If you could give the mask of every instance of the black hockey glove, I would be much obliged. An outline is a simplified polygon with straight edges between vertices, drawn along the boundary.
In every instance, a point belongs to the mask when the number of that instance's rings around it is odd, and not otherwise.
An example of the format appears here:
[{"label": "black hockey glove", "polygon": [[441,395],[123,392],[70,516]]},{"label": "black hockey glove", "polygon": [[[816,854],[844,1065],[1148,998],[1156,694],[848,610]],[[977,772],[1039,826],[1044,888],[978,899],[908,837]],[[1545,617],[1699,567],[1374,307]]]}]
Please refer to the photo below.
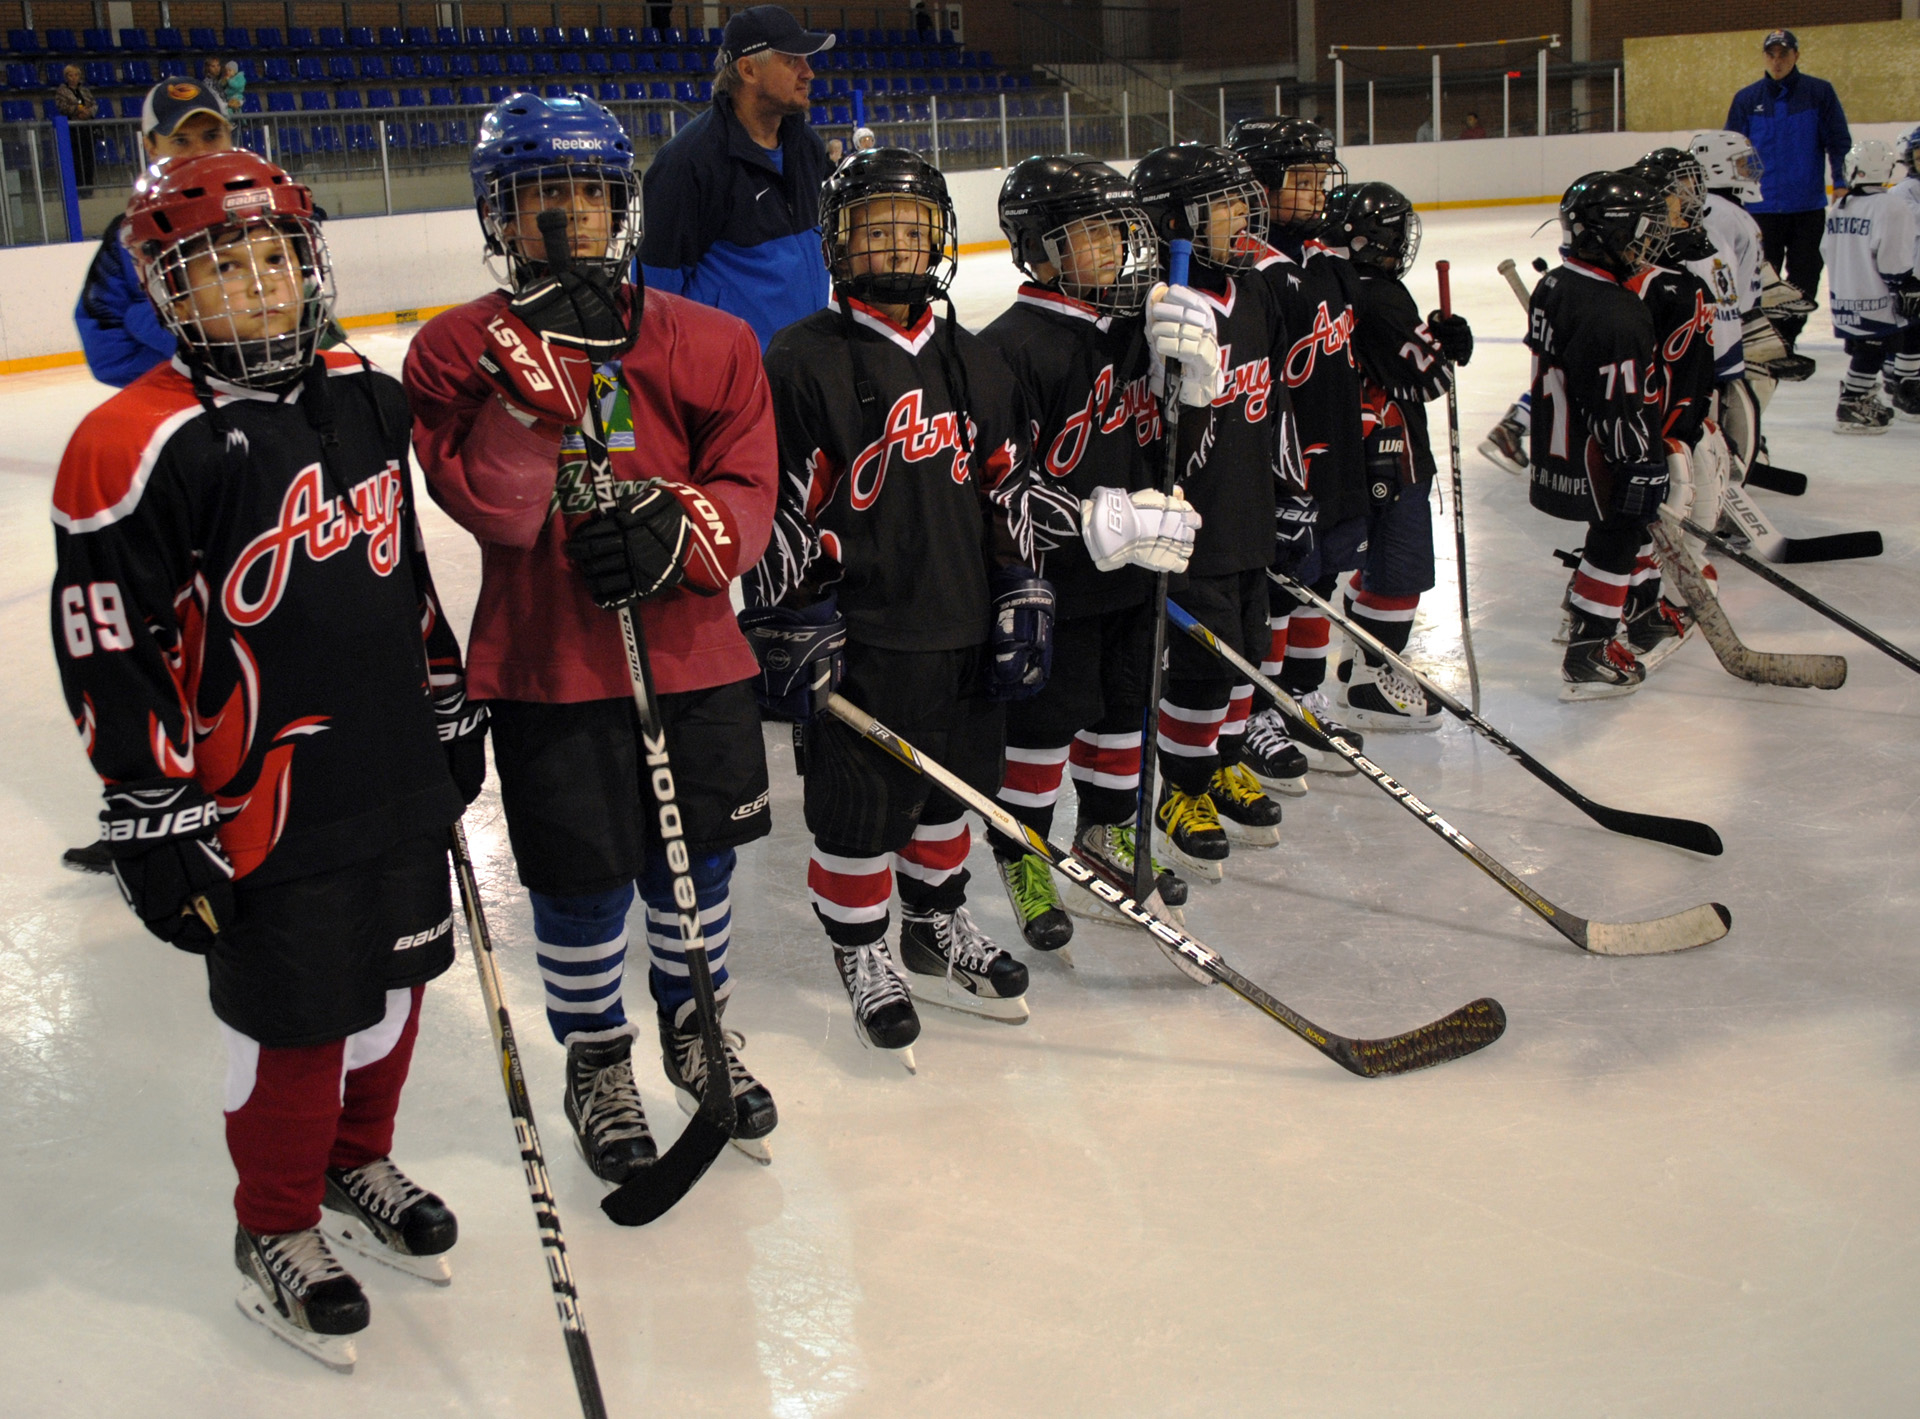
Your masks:
[{"label": "black hockey glove", "polygon": [[988,697],[997,700],[1019,700],[1029,698],[1043,689],[1050,673],[1055,602],[1052,585],[1021,566],[996,568],[991,577],[992,617],[989,632],[990,663]]},{"label": "black hockey glove", "polygon": [[464,804],[471,805],[479,795],[486,778],[485,741],[489,712],[485,704],[468,702],[463,683],[456,683],[453,687],[433,698],[432,705],[438,736],[447,755],[449,771]]},{"label": "black hockey glove", "polygon": [[1458,314],[1443,315],[1437,309],[1427,316],[1427,328],[1441,348],[1446,358],[1452,363],[1463,367],[1469,364],[1474,346],[1472,331],[1465,317]]},{"label": "black hockey glove", "polygon": [[568,539],[565,551],[581,573],[596,604],[607,610],[664,594],[683,584],[698,595],[715,595],[727,591],[740,541],[729,510],[693,484],[652,480],[607,512],[592,514]]},{"label": "black hockey glove", "polygon": [[1668,490],[1669,474],[1665,462],[1640,464],[1620,464],[1613,467],[1613,514],[1620,520],[1644,525],[1652,522],[1657,516]]},{"label": "black hockey glove", "polygon": [[191,953],[204,954],[211,948],[216,932],[231,923],[234,915],[233,868],[217,838],[219,816],[216,802],[191,780],[158,777],[107,788],[101,814],[102,840],[112,859],[113,871],[123,895],[153,935]]},{"label": "black hockey glove", "polygon": [[1313,553],[1316,543],[1317,506],[1311,495],[1298,494],[1279,497],[1276,510],[1274,567],[1291,575],[1304,566]]},{"label": "black hockey glove", "polygon": [[771,718],[804,723],[823,711],[828,697],[844,677],[844,650],[847,628],[834,597],[830,596],[812,606],[800,610],[782,606],[750,608],[739,613],[739,624],[762,669],[754,690],[762,711]]},{"label": "black hockey glove", "polygon": [[1920,279],[1909,276],[1901,283],[1896,292],[1898,307],[1902,315],[1910,322],[1920,321]]},{"label": "black hockey glove", "polygon": [[509,308],[523,323],[552,343],[577,351],[597,364],[622,356],[634,343],[638,329],[639,299],[636,293],[630,313],[621,312],[618,285],[577,268],[555,273],[551,271],[509,300]]}]

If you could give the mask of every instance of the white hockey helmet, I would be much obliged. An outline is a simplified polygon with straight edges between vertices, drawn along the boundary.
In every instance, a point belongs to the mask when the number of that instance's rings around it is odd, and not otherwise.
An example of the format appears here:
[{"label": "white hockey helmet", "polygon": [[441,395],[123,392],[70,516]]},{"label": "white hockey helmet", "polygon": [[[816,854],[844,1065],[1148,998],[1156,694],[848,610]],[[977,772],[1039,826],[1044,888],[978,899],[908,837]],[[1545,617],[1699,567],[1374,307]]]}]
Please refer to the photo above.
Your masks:
[{"label": "white hockey helmet", "polygon": [[1693,135],[1688,148],[1704,170],[1709,190],[1721,191],[1730,190],[1741,203],[1760,201],[1763,165],[1747,136],[1725,129],[1703,131]]},{"label": "white hockey helmet", "polygon": [[1887,186],[1895,179],[1895,160],[1891,146],[1879,139],[1863,139],[1852,146],[1844,157],[1842,168],[1844,180],[1849,190]]}]

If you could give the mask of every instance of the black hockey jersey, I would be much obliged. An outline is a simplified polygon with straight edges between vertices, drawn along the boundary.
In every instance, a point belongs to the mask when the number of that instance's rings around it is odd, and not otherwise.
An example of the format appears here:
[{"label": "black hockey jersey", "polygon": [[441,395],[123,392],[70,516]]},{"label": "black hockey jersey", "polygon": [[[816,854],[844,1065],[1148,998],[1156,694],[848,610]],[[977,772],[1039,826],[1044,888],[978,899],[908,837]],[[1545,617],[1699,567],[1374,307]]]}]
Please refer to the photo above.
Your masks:
[{"label": "black hockey jersey", "polygon": [[261,882],[309,875],[377,855],[401,839],[451,824],[463,809],[438,738],[429,696],[461,687],[460,651],[435,597],[416,520],[408,461],[409,413],[399,383],[345,353],[326,352],[314,374],[283,398],[211,382],[217,414],[208,414],[178,362],[156,368],[85,417],[64,451],[53,496],[57,565],[52,600],[54,643],[69,707],[95,768],[109,785],[166,776],[193,780],[219,803],[221,840],[238,874]]},{"label": "black hockey jersey", "polygon": [[[1101,486],[1131,491],[1159,485],[1164,456],[1159,401],[1150,390],[1150,357],[1141,317],[1109,317],[1056,291],[1029,284],[1021,286],[1013,304],[982,331],[980,338],[1002,354],[1019,385],[1031,427],[1030,444],[1036,473],[1079,502]],[[1095,569],[1082,541],[1076,536],[1045,555],[1041,573],[1054,585],[1061,619],[1097,614],[1144,602],[1152,583],[1148,573],[1129,565],[1108,573]]]},{"label": "black hockey jersey", "polygon": [[1303,241],[1294,249],[1281,240],[1255,267],[1276,295],[1290,343],[1281,367],[1297,423],[1303,473],[1318,508],[1318,522],[1323,529],[1367,512],[1359,368],[1354,351],[1354,268],[1317,241]]},{"label": "black hockey jersey", "polygon": [[1437,468],[1431,447],[1425,403],[1445,396],[1452,377],[1442,349],[1428,329],[1410,293],[1397,277],[1374,268],[1356,265],[1354,270],[1355,349],[1367,386],[1398,407],[1405,427],[1415,482],[1426,483]]},{"label": "black hockey jersey", "polygon": [[1653,317],[1638,291],[1650,274],[1644,271],[1624,284],[1596,267],[1570,259],[1541,278],[1531,296],[1527,344],[1533,356],[1530,502],[1541,511],[1567,520],[1589,520],[1609,513],[1608,488],[1595,486],[1595,475],[1608,484],[1613,467],[1663,461]]},{"label": "black hockey jersey", "polygon": [[[990,612],[988,569],[996,564],[1035,564],[1041,553],[1078,534],[1078,505],[1065,493],[1041,486],[1028,461],[1027,418],[1012,373],[997,352],[964,329],[951,330],[927,308],[908,331],[857,300],[834,304],[778,332],[765,354],[779,444],[781,483],[774,540],[745,585],[749,605],[774,604],[803,587],[802,595],[833,590],[853,638],[876,647],[914,651],[955,650],[986,642]],[[957,409],[968,409],[970,454],[963,445]]]},{"label": "black hockey jersey", "polygon": [[1682,269],[1656,268],[1639,290],[1653,318],[1657,355],[1660,431],[1663,436],[1692,446],[1711,411],[1717,381],[1714,337],[1717,303],[1713,290],[1696,273]]},{"label": "black hockey jersey", "polygon": [[1203,517],[1189,569],[1190,575],[1210,577],[1266,568],[1274,561],[1277,496],[1306,491],[1297,430],[1285,379],[1274,379],[1274,364],[1288,348],[1280,305],[1264,278],[1215,277],[1221,289],[1208,289],[1206,273],[1195,273],[1194,287],[1209,300],[1215,315],[1222,370],[1222,388],[1213,405],[1211,425],[1190,453],[1183,423],[1180,481],[1187,499]]}]

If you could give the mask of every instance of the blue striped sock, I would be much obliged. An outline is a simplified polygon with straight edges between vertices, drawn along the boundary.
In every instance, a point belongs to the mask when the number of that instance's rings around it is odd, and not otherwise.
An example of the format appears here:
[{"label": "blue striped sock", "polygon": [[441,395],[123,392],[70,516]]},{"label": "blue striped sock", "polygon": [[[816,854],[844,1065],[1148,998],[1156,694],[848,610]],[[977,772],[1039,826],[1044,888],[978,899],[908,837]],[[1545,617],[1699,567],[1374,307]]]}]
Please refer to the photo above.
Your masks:
[{"label": "blue striped sock", "polygon": [[625,1014],[622,991],[628,936],[626,918],[634,896],[633,886],[627,885],[603,893],[563,898],[531,891],[538,960],[545,988],[547,1016],[556,1039],[562,1043],[606,1040],[634,1034]]},{"label": "blue striped sock", "polygon": [[[673,901],[672,876],[661,854],[650,855],[641,889],[646,905],[646,932],[650,958],[650,988],[660,1011],[671,1019],[693,995],[686,955],[679,927],[679,912]],[[695,860],[690,865],[706,950],[717,999],[726,999],[731,983],[727,965],[731,928],[730,881],[737,855],[731,850]]]}]

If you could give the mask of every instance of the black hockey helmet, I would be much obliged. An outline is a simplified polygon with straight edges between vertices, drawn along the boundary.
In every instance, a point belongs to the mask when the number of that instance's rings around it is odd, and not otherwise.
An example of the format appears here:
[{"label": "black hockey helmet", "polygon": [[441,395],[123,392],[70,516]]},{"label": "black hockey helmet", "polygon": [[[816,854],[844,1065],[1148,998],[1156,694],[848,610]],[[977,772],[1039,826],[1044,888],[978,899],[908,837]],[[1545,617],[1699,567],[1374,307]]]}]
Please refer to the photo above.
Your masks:
[{"label": "black hockey helmet", "polygon": [[1644,177],[1659,188],[1668,208],[1669,232],[1660,256],[1682,262],[1706,259],[1715,251],[1703,224],[1707,191],[1705,170],[1690,152],[1665,146],[1651,152],[1627,170]]},{"label": "black hockey helmet", "polygon": [[1230,130],[1228,146],[1246,159],[1255,175],[1268,190],[1272,228],[1306,236],[1317,231],[1323,220],[1326,194],[1348,181],[1348,171],[1337,159],[1334,136],[1324,127],[1305,118],[1263,118],[1242,119]]},{"label": "black hockey helmet", "polygon": [[[1193,241],[1193,261],[1218,270],[1248,268],[1259,258],[1268,231],[1267,193],[1244,158],[1228,149],[1197,143],[1185,143],[1152,150],[1137,163],[1131,177],[1134,193],[1152,221],[1155,234],[1162,244],[1178,238]],[[1227,206],[1225,230],[1213,231],[1212,214],[1222,203]]]},{"label": "black hockey helmet", "polygon": [[[855,153],[838,166],[822,185],[820,215],[823,255],[837,293],[884,304],[924,305],[945,296],[957,269],[957,222],[943,174],[914,152],[898,148],[876,148]],[[876,203],[886,204],[862,220],[860,209]],[[907,219],[921,217],[924,226]]]},{"label": "black hockey helmet", "polygon": [[1597,266],[1619,277],[1629,277],[1657,259],[1667,245],[1668,221],[1664,189],[1642,174],[1631,171],[1599,171],[1580,177],[1565,191],[1559,209],[1564,249],[1571,257]]},{"label": "black hockey helmet", "polygon": [[[1013,166],[1002,187],[998,205],[1000,224],[1009,242],[1015,264],[1035,280],[1110,315],[1138,314],[1158,276],[1158,257],[1150,218],[1138,203],[1127,180],[1107,164],[1086,154],[1029,157]],[[1051,267],[1054,275],[1044,279],[1037,267]]]},{"label": "black hockey helmet", "polygon": [[1329,246],[1345,248],[1355,265],[1369,266],[1397,276],[1409,270],[1420,246],[1422,226],[1410,200],[1397,189],[1383,182],[1343,183],[1329,195],[1322,232]]}]

